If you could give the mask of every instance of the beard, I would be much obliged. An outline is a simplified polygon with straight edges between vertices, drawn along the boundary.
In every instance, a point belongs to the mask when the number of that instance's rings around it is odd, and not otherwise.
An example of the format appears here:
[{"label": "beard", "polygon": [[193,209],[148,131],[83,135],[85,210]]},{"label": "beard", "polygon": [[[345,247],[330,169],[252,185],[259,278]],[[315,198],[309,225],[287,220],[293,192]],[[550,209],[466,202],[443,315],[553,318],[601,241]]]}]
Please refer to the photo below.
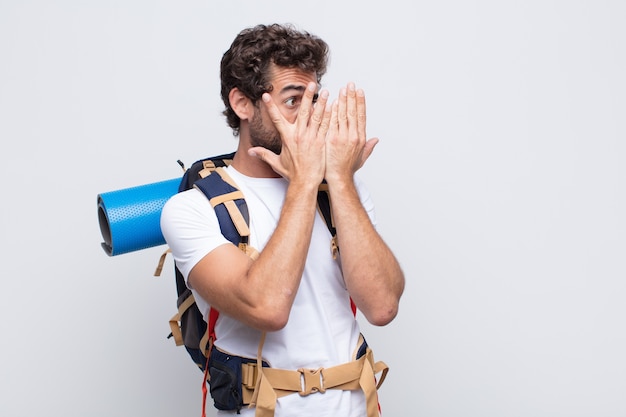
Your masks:
[{"label": "beard", "polygon": [[250,121],[249,127],[251,147],[259,146],[267,149],[278,155],[281,151],[282,147],[282,140],[279,133],[273,125],[269,129],[264,123],[262,115],[259,111],[255,111],[254,115]]}]

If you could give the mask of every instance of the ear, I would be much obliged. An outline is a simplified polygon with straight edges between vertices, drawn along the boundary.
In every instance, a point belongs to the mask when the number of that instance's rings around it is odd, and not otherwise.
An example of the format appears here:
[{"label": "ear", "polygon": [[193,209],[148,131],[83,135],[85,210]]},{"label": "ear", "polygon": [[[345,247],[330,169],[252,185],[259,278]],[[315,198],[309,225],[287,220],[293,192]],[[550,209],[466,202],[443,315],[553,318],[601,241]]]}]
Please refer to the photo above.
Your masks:
[{"label": "ear", "polygon": [[237,88],[233,88],[229,94],[229,101],[230,105],[233,110],[241,120],[247,120],[253,117],[254,111],[253,104],[251,100]]}]

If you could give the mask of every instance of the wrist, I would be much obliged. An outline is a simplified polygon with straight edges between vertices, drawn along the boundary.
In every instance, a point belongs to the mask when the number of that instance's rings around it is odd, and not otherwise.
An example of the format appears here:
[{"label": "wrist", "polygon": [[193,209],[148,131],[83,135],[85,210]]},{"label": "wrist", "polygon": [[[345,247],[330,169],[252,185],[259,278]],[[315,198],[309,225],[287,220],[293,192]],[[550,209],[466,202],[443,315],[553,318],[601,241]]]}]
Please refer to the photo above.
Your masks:
[{"label": "wrist", "polygon": [[329,188],[344,189],[348,187],[354,187],[354,178],[353,174],[342,174],[344,175],[336,174],[328,174],[325,178]]}]

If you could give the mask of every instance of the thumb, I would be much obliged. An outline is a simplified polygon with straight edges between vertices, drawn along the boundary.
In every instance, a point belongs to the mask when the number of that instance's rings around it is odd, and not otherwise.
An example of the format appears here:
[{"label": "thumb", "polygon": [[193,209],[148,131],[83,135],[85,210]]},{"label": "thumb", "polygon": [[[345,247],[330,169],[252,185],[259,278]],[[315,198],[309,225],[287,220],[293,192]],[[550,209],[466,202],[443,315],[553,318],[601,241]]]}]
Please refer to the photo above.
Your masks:
[{"label": "thumb", "polygon": [[372,153],[374,149],[374,147],[378,144],[379,140],[378,138],[372,138],[368,140],[367,140],[364,146],[359,167],[360,168],[364,165],[366,161]]},{"label": "thumb", "polygon": [[248,154],[253,157],[257,158],[268,164],[275,172],[282,176],[283,176],[284,170],[280,161],[280,156],[276,154],[270,150],[266,148],[257,146],[252,148],[248,149]]}]

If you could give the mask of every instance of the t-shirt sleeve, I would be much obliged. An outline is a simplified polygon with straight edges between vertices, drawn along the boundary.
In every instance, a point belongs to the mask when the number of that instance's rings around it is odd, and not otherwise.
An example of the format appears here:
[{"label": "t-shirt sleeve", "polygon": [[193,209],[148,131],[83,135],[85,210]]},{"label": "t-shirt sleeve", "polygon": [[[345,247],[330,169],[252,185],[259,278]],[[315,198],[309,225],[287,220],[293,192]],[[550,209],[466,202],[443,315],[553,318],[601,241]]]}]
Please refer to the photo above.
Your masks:
[{"label": "t-shirt sleeve", "polygon": [[195,188],[174,195],[167,201],[162,210],[160,221],[161,230],[167,244],[170,248],[177,266],[187,282],[189,273],[196,264],[205,256],[217,247],[230,242],[221,233],[218,220],[213,208],[204,194]]},{"label": "t-shirt sleeve", "polygon": [[376,227],[376,216],[374,203],[372,199],[371,195],[366,185],[359,177],[355,175],[354,179],[358,194],[361,202],[371,220],[372,224]]}]

